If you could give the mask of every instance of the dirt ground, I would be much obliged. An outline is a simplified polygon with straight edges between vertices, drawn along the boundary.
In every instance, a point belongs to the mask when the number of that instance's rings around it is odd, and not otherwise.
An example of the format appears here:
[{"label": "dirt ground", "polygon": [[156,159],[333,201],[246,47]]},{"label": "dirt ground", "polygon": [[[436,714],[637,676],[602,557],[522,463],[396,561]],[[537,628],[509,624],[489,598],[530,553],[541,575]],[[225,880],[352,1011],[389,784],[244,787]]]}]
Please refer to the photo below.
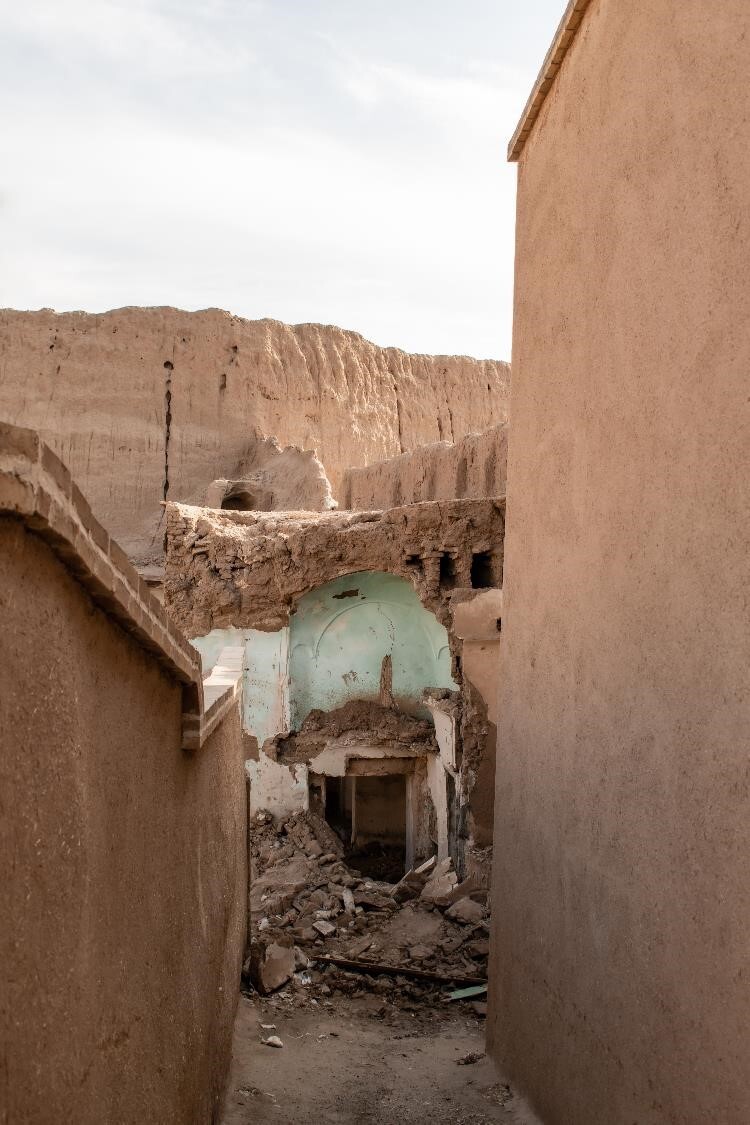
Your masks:
[{"label": "dirt ground", "polygon": [[[483,1021],[449,1005],[388,1013],[387,1020],[378,1014],[376,996],[342,998],[334,1008],[298,1008],[275,997],[250,999],[241,995],[234,1034],[232,1067],[222,1125],[407,1125],[428,1122],[432,1125],[540,1125],[484,1055]],[[284,1042],[281,1048],[264,1045],[263,1040],[276,1035]],[[459,1065],[460,1059],[480,1054],[479,1060]]]}]

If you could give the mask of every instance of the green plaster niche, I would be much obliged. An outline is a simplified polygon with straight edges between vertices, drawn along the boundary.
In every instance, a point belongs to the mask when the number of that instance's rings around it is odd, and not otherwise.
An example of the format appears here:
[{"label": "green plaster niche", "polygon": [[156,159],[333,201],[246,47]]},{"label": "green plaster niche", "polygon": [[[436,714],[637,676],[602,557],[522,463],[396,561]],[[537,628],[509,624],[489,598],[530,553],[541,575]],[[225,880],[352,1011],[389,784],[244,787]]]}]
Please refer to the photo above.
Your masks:
[{"label": "green plaster niche", "polygon": [[447,630],[422,605],[412,586],[403,578],[380,572],[363,572],[341,577],[303,596],[290,622],[290,705],[292,726],[297,729],[311,709],[331,710],[354,698],[378,698],[383,657],[389,654],[392,659],[394,698],[406,711],[430,717],[420,698],[426,687],[457,689],[451,671]]}]

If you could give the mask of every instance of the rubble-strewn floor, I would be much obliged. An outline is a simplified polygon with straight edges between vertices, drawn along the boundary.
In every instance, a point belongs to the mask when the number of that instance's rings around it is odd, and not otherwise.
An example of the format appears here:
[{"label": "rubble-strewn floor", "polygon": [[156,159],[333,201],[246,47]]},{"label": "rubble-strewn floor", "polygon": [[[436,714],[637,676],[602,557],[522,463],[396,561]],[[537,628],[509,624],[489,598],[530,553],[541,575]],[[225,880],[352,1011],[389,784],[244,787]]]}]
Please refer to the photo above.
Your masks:
[{"label": "rubble-strewn floor", "polygon": [[[483,1026],[475,1016],[455,1011],[451,1004],[438,1008],[421,1006],[417,1013],[392,1008],[384,1019],[375,1014],[367,996],[341,998],[331,1009],[301,1009],[280,994],[265,999],[241,997],[234,1036],[232,1068],[222,1125],[423,1125],[538,1125],[537,1120],[499,1077],[490,1061],[483,1054]],[[284,1045],[280,1049],[264,1045],[262,1040],[277,1034]],[[479,1053],[478,1061],[460,1066],[458,1060]]]},{"label": "rubble-strewn floor", "polygon": [[[485,980],[489,930],[487,895],[473,876],[460,883],[449,859],[437,863],[434,857],[404,877],[397,885],[367,878],[343,861],[343,844],[327,824],[314,814],[296,814],[279,823],[263,811],[254,818],[252,837],[253,866],[251,888],[251,956],[247,963],[247,982],[264,994],[286,984],[293,975],[299,1004],[369,988],[396,1005],[440,996],[452,979],[457,986]],[[334,970],[322,960],[330,955],[378,965],[387,964],[404,970],[387,976]]]},{"label": "rubble-strewn floor", "polygon": [[[299,1125],[404,1125],[427,1122],[431,1125],[480,1125],[533,1122],[484,1055],[483,1024],[489,925],[487,895],[475,875],[460,882],[449,860],[430,859],[393,884],[368,878],[345,862],[343,844],[329,826],[314,814],[297,814],[279,822],[263,811],[254,817],[252,834],[251,941],[235,1030],[233,1064],[223,1125],[271,1122]],[[330,956],[346,959],[346,964],[329,964]]]}]

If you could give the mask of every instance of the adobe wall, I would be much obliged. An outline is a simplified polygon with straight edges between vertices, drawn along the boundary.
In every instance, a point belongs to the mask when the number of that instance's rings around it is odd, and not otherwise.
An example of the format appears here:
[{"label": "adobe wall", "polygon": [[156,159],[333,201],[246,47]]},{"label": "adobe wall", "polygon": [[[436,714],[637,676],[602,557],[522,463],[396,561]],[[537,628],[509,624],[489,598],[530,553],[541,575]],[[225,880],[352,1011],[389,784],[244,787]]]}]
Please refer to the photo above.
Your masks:
[{"label": "adobe wall", "polygon": [[750,154],[744,131],[750,112],[747,60],[750,14],[746,0],[711,5],[702,0],[594,0],[549,95],[519,164],[514,336],[493,897],[494,903],[490,1048],[549,1125],[697,1125],[708,1121],[742,1125],[750,1120],[750,992],[747,987],[750,827],[747,757],[750,724],[748,588],[750,431],[748,409],[750,252],[747,212]]},{"label": "adobe wall", "polygon": [[251,321],[214,309],[191,313],[171,308],[126,308],[102,314],[0,311],[0,420],[35,428],[69,467],[97,516],[138,564],[160,561],[163,532],[161,500],[201,503],[212,480],[238,478],[259,437],[276,437],[281,444],[316,450],[337,496],[343,469],[394,455],[424,443],[461,438],[467,432],[506,420],[509,366],[499,361],[408,354],[398,349],[378,347],[354,332],[313,324],[290,326],[272,320]]},{"label": "adobe wall", "polygon": [[508,423],[502,423],[479,433],[470,433],[452,444],[445,442],[426,444],[401,455],[358,468],[349,468],[343,473],[339,498],[339,508],[354,510],[380,509],[425,501],[500,496],[505,495]]},{"label": "adobe wall", "polygon": [[265,513],[222,511],[177,504],[166,505],[165,601],[171,620],[191,638],[229,627],[275,631],[286,626],[301,596],[336,578],[376,569],[409,579],[424,605],[445,625],[449,624],[448,603],[453,590],[472,588],[472,562],[478,556],[486,557],[489,574],[484,575],[485,585],[502,585],[504,500],[487,498],[414,505],[385,511],[306,513]]},{"label": "adobe wall", "polygon": [[0,1053],[3,1059],[0,1119],[23,1122],[209,1122],[217,1111],[228,1067],[246,921],[246,811],[238,707],[234,707],[201,749],[189,754],[181,749],[182,688],[137,641],[97,607],[50,547],[13,516],[0,515],[0,685],[2,720],[0,727],[0,852],[5,860],[0,889]]}]

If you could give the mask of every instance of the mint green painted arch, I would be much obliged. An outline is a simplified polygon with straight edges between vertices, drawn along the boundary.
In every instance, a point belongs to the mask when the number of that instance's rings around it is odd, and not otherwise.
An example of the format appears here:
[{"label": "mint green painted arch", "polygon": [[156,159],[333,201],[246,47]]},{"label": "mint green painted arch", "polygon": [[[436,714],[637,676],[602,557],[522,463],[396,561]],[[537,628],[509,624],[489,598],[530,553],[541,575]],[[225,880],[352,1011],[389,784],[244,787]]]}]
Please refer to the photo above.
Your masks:
[{"label": "mint green painted arch", "polygon": [[297,729],[311,709],[331,710],[355,698],[378,699],[383,656],[391,655],[393,670],[393,693],[399,705],[414,713],[430,717],[420,700],[425,687],[457,689],[452,674],[447,630],[422,605],[411,584],[399,577],[382,572],[362,572],[341,577],[301,597],[290,623],[290,697],[292,726]]}]

